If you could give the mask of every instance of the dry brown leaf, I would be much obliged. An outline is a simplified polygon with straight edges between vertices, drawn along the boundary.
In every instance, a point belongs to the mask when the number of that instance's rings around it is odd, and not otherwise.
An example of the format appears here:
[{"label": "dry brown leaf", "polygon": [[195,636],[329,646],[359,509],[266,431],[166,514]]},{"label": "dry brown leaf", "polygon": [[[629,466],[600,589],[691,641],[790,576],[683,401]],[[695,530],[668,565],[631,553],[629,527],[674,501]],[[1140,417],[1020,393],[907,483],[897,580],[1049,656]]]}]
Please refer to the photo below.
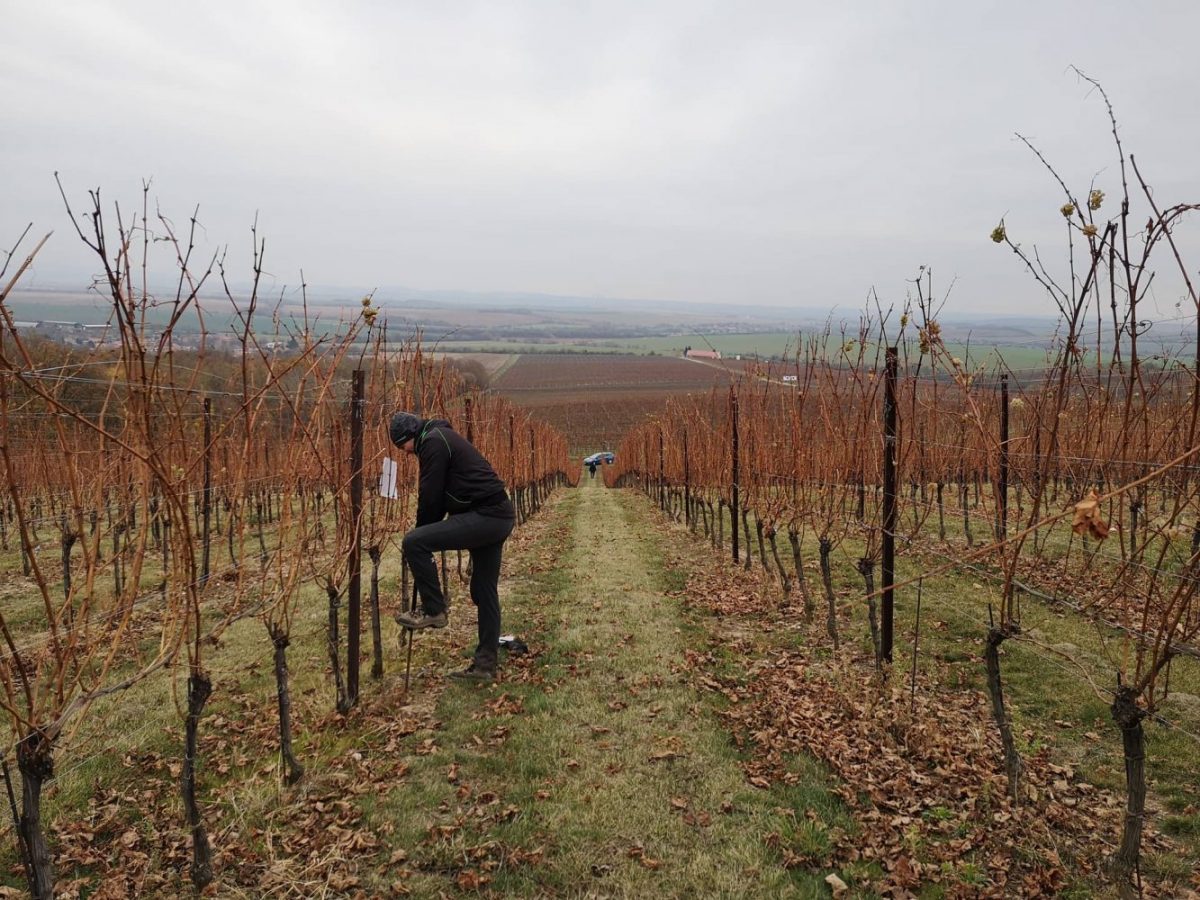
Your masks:
[{"label": "dry brown leaf", "polygon": [[[740,646],[736,640],[721,640],[721,648],[745,655],[754,676],[746,681],[721,675],[721,661],[711,652],[685,651],[682,667],[697,688],[730,700],[720,715],[739,750],[745,752],[744,773],[749,784],[765,787],[795,783],[785,761],[793,754],[811,754],[827,765],[838,783],[833,791],[844,800],[858,828],[853,840],[840,828],[830,828],[831,848],[820,860],[803,856],[784,843],[775,847],[785,864],[837,866],[876,860],[885,872],[869,886],[883,896],[913,896],[915,885],[940,885],[948,896],[1048,896],[1058,893],[1065,882],[1064,864],[1048,851],[1069,845],[1077,859],[1102,858],[1105,825],[1119,817],[1121,797],[1079,781],[1069,767],[1054,766],[1045,753],[1028,757],[1023,803],[1015,808],[1006,794],[1006,779],[986,729],[979,729],[979,695],[922,682],[916,717],[912,716],[908,691],[879,690],[871,679],[857,677],[859,660],[848,666],[853,678],[805,650]],[[684,601],[725,616],[761,621],[764,601],[723,576],[700,573],[690,577]],[[962,882],[953,864],[967,855],[980,860],[986,884]],[[1098,498],[1082,510],[1087,534],[1103,526]],[[1030,847],[1041,862],[1034,866],[1013,865],[1012,846]],[[852,888],[835,875],[826,882],[837,897],[845,897]],[[913,858],[911,842],[920,841],[923,857]],[[945,622],[936,622],[935,631],[949,631]],[[727,799],[719,806],[723,813],[732,808]]]},{"label": "dry brown leaf", "polygon": [[459,889],[465,891],[473,891],[477,890],[481,887],[482,881],[478,873],[471,869],[467,869],[460,872],[456,879],[456,883]]},{"label": "dry brown leaf", "polygon": [[1072,528],[1075,533],[1081,535],[1090,534],[1096,539],[1101,541],[1107,538],[1110,529],[1108,525],[1102,518],[1100,514],[1100,502],[1097,493],[1093,490],[1087,494],[1085,498],[1074,505],[1074,513],[1072,523]]}]

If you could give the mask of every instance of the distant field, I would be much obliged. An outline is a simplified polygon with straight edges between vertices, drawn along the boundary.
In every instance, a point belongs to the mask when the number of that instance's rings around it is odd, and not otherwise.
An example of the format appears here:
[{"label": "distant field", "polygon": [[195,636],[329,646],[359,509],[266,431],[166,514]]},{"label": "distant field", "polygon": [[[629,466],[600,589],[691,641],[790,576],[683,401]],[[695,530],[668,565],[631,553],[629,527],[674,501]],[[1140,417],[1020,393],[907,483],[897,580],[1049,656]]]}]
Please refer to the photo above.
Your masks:
[{"label": "distant field", "polygon": [[794,356],[798,338],[797,332],[767,332],[736,334],[713,334],[709,335],[693,334],[662,337],[631,339],[625,344],[633,352],[682,355],[685,346],[698,350],[717,350],[724,356],[746,355],[763,357]]},{"label": "distant field", "polygon": [[[543,343],[526,341],[482,341],[446,343],[441,348],[448,351],[536,354],[651,354],[670,357],[682,356],[685,347],[704,350],[715,349],[727,358],[794,358],[800,337],[797,332],[756,332],[739,334],[687,335],[618,339],[584,339]],[[1039,348],[1015,345],[998,347],[980,343],[968,345],[960,342],[947,342],[947,349],[972,368],[982,365],[987,369],[996,366],[1001,358],[1012,370],[1027,370],[1046,365],[1046,350]],[[915,343],[910,351],[916,353]]]},{"label": "distant field", "polygon": [[444,340],[437,343],[438,350],[450,353],[498,353],[561,354],[565,353],[614,354],[634,352],[630,349],[614,346],[606,346],[607,342],[587,340],[555,341],[545,341],[517,340],[486,340],[472,341]]},{"label": "distant field", "polygon": [[626,433],[647,419],[662,412],[668,400],[680,392],[649,388],[626,387],[618,390],[602,389],[583,391],[555,391],[527,392],[506,396],[529,410],[533,416],[558,428],[567,436],[569,453],[574,457],[581,457],[600,450],[615,450]]},{"label": "distant field", "polygon": [[[662,328],[665,323],[703,329],[690,317],[672,319],[670,314],[632,308],[625,310],[554,310],[524,307],[478,308],[391,302],[384,310],[393,317],[392,334],[399,335],[410,329],[422,329],[426,349],[451,355],[470,354],[489,371],[504,364],[487,358],[494,354],[631,354],[681,357],[685,347],[719,350],[728,359],[795,357],[797,347],[808,333],[796,331],[696,332],[650,337],[609,337],[616,316],[622,329]],[[48,319],[101,325],[111,316],[111,301],[101,293],[44,290],[14,291],[5,302],[15,319],[25,321]],[[994,368],[1001,356],[1009,368],[1020,371],[1038,368],[1046,363],[1045,350],[1025,345],[990,344],[986,339],[1003,340],[1004,333],[982,326],[978,343],[947,343],[948,350],[972,367]],[[213,332],[229,330],[237,324],[226,297],[215,296],[202,298],[206,327]],[[340,300],[309,304],[309,314],[331,328],[344,317],[357,311],[357,301]],[[488,340],[456,340],[454,335],[463,329],[500,329],[520,326],[534,336]],[[262,335],[274,333],[273,316],[261,305],[254,326]],[[297,310],[290,308],[280,311],[280,325],[298,329]],[[165,324],[172,312],[168,304],[151,311],[151,324]],[[185,316],[184,332],[199,327],[193,316]],[[836,350],[837,338],[831,338],[831,345]]]},{"label": "distant field", "polygon": [[[113,315],[113,301],[108,295],[99,291],[86,292],[32,291],[16,289],[6,298],[5,304],[15,321],[50,321],[76,323],[82,325],[101,325],[110,321]],[[227,299],[220,297],[204,297],[200,304],[206,330],[210,333],[235,330],[241,321],[234,315]],[[275,333],[274,318],[269,312],[262,312],[263,303],[259,305],[260,312],[254,316],[253,325],[255,331],[264,338]],[[147,310],[147,321],[150,325],[163,327],[172,319],[173,307],[168,303]],[[200,329],[200,320],[193,309],[184,313],[177,333],[197,333]],[[281,324],[284,329],[294,324],[290,314],[283,314]]]},{"label": "distant field", "polygon": [[[794,358],[801,336],[796,332],[765,332],[761,333],[702,335],[696,334],[657,338],[631,339],[624,344],[632,352],[666,354],[681,354],[687,345],[695,349],[716,349],[726,357]],[[1013,370],[1036,368],[1046,365],[1046,353],[1045,349],[1020,346],[996,346],[947,342],[947,349],[970,367],[982,365],[988,368],[995,366],[1001,358]],[[911,347],[911,352],[916,353],[915,341]]]},{"label": "distant field", "polygon": [[500,372],[515,362],[515,355],[504,353],[443,353],[444,357],[463,363],[478,363],[483,369],[489,378],[494,378]]},{"label": "distant field", "polygon": [[[728,384],[729,377],[725,368],[700,363],[679,357],[647,356],[630,354],[607,356],[572,354],[524,354],[494,382],[492,387],[503,393],[584,388],[589,389],[638,387],[677,390],[707,389],[715,383]],[[742,367],[736,366],[731,371],[740,371]]]},{"label": "distant field", "polygon": [[762,332],[757,333],[711,335],[706,338],[698,334],[674,336],[635,338],[586,338],[558,341],[460,341],[448,342],[443,345],[447,351],[525,353],[654,354],[666,356],[682,356],[685,346],[700,350],[716,349],[726,356],[782,356],[785,352],[793,356],[796,344],[796,334],[792,332]]},{"label": "distant field", "polygon": [[679,358],[628,354],[607,356],[576,354],[524,354],[496,377],[490,387],[566,433],[572,454],[579,455],[615,447],[623,435],[646,418],[661,411],[670,397],[727,387],[733,375],[741,371],[741,366],[708,365]]},{"label": "distant field", "polygon": [[[693,361],[670,352],[666,344],[645,339],[642,353],[499,353],[451,354],[479,360],[493,376],[490,387],[566,433],[572,454],[580,455],[615,447],[626,432],[663,409],[671,396],[701,393],[728,386],[732,378],[760,366],[753,357],[743,354],[739,361],[733,353],[718,361]],[[1018,372],[1038,369],[1045,364],[1045,352],[1015,347],[1004,349],[1003,355],[1009,367]],[[973,348],[968,355],[966,345],[947,346],[971,368],[982,365],[991,371],[998,363],[994,348]],[[774,363],[771,368],[774,378],[786,372],[786,364]],[[726,347],[736,347],[738,335],[725,335]],[[781,351],[785,345],[783,333],[773,335]],[[757,340],[771,335],[753,335]]]}]

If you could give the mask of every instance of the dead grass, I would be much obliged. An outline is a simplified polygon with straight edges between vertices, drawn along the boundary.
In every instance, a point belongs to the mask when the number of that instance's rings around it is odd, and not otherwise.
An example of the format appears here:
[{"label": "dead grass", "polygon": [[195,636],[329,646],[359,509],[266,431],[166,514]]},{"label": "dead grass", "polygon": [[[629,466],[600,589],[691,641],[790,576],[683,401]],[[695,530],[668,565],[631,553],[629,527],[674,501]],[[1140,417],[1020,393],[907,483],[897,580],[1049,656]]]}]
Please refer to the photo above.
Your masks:
[{"label": "dead grass", "polygon": [[[631,518],[623,497],[593,484],[574,492],[559,505],[565,524],[552,526],[533,576],[511,588],[510,621],[521,623],[536,654],[492,689],[447,691],[438,704],[444,739],[438,752],[415,763],[412,779],[425,785],[421,806],[435,812],[424,829],[409,829],[416,894],[444,890],[448,876],[471,883],[477,878],[499,893],[622,896],[819,896],[824,885],[813,874],[785,869],[767,837],[796,828],[795,787],[766,792],[748,785],[731,744],[679,665],[686,640],[677,603],[662,596],[662,563],[655,537]],[[400,792],[383,803],[401,818],[413,798]],[[508,728],[497,747],[488,736]],[[511,866],[497,847],[523,862]]]},{"label": "dead grass", "polygon": [[[448,685],[442,675],[462,664],[474,638],[474,616],[462,586],[455,583],[450,629],[417,636],[412,695],[403,695],[401,631],[385,621],[386,675],[378,684],[364,675],[362,704],[347,717],[335,716],[325,648],[325,604],[320,591],[305,589],[290,648],[298,753],[310,773],[292,789],[279,784],[270,647],[259,621],[239,622],[208,655],[216,690],[202,723],[201,801],[218,855],[218,897],[489,894],[525,896],[825,896],[824,871],[813,866],[856,828],[822,768],[803,755],[784,760],[788,781],[759,788],[748,783],[744,757],[719,717],[725,697],[697,687],[697,672],[682,662],[689,653],[707,653],[742,684],[755,677],[754,655],[809,640],[793,608],[772,609],[769,621],[699,613],[682,599],[687,572],[711,551],[676,528],[648,529],[646,500],[630,492],[606,491],[598,479],[560,494],[510,542],[502,588],[506,628],[530,643],[532,654],[507,660],[501,682],[491,687]],[[187,892],[188,846],[176,788],[183,727],[170,680],[163,675],[104,703],[58,753],[59,775],[47,799],[64,896],[176,896]],[[1111,636],[1071,615],[1030,603],[1024,609],[1028,639],[1005,644],[1005,678],[1024,751],[1046,753],[1101,789],[1121,787],[1120,745],[1103,702],[1049,647],[1064,647],[1103,678],[1111,662]],[[925,586],[920,677],[980,689],[987,584],[947,577]],[[1186,878],[1197,859],[1196,753],[1190,737],[1154,722],[1148,726],[1153,826],[1176,837],[1178,852],[1147,854],[1145,870],[1154,879]],[[862,648],[867,634],[852,543],[838,552],[837,581],[844,639]],[[913,591],[897,598],[897,671],[907,669]],[[19,888],[10,832],[0,858],[0,884]],[[1196,667],[1177,663],[1171,689],[1198,694]],[[867,883],[880,874],[864,863],[837,870],[851,885]],[[1199,734],[1195,709],[1164,705],[1167,717]],[[398,560],[385,556],[385,601],[395,593]],[[955,876],[965,885],[978,876],[967,859]],[[758,562],[746,590],[760,590]]]},{"label": "dead grass", "polygon": [[[216,854],[216,896],[255,897],[429,895],[467,893],[577,896],[820,895],[825,887],[813,873],[783,867],[780,847],[821,839],[796,812],[820,798],[822,822],[842,815],[814,769],[801,785],[761,791],[747,784],[735,749],[678,662],[693,634],[674,599],[665,598],[661,548],[622,493],[605,491],[598,480],[582,490],[564,493],[511,540],[502,588],[506,621],[535,651],[508,662],[499,685],[451,686],[442,676],[462,664],[474,638],[474,617],[462,586],[455,583],[450,629],[419,635],[414,645],[412,694],[404,695],[401,631],[385,622],[386,676],[378,683],[363,675],[363,702],[347,716],[337,715],[325,651],[325,606],[322,592],[306,587],[292,631],[291,664],[297,754],[309,771],[302,783],[290,788],[280,784],[270,645],[258,620],[238,622],[208,654],[215,690],[201,724],[200,801]],[[59,776],[48,791],[44,810],[57,856],[60,896],[174,896],[188,893],[189,844],[177,792],[182,733],[177,682],[162,674],[98,705],[56,755]],[[0,885],[21,888],[10,832],[0,858]],[[384,557],[385,604],[395,592],[397,559]]]},{"label": "dead grass", "polygon": [[[1108,710],[1124,643],[1115,632],[1064,608],[1026,597],[1022,604],[1023,634],[1002,646],[1002,664],[1005,690],[1020,749],[1028,759],[1041,754],[1073,773],[1072,778],[1121,798],[1124,794],[1124,766],[1120,738]],[[1173,848],[1146,840],[1142,871],[1147,878],[1182,889],[1200,862],[1200,794],[1195,787],[1200,768],[1200,706],[1190,700],[1200,693],[1200,665],[1182,656],[1174,662],[1170,682],[1172,695],[1146,723],[1150,829],[1173,839]],[[924,583],[918,664],[918,694],[930,683],[985,696],[983,652],[990,603],[998,603],[999,587],[983,573],[957,572]],[[821,628],[814,633],[800,621],[799,599],[785,603],[777,583],[764,576],[755,551],[755,563],[744,579],[747,592],[773,597],[780,608],[764,629],[739,629],[737,611],[746,604],[729,597],[728,627],[741,645],[760,653],[807,644],[818,660],[833,655]],[[834,554],[834,580],[842,639],[860,659],[869,655],[870,642],[861,576],[853,569],[862,545],[848,537]],[[913,585],[896,593],[895,680],[909,684],[916,591]],[[1111,853],[1120,839],[1120,804],[1101,817],[1095,842]],[[824,598],[820,594],[816,541],[805,543],[809,588],[816,593],[819,620],[824,618]],[[902,553],[897,580],[919,575],[923,565],[921,557]],[[712,655],[731,677],[746,670],[745,658],[727,658],[718,647]],[[1000,753],[991,718],[983,713],[980,723]],[[1092,891],[1085,878],[1079,890]]]}]

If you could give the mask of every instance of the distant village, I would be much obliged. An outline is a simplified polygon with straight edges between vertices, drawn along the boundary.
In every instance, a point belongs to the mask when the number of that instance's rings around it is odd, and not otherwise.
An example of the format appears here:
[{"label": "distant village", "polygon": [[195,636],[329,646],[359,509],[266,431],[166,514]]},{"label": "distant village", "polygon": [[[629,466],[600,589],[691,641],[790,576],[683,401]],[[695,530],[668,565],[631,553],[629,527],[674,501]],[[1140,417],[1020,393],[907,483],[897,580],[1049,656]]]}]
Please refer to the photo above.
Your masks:
[{"label": "distant village", "polygon": [[25,331],[31,331],[37,335],[71,347],[88,348],[102,347],[111,342],[105,333],[111,327],[107,324],[90,325],[74,322],[50,320],[42,321],[14,321],[15,328]]},{"label": "distant village", "polygon": [[[82,349],[116,348],[120,343],[117,331],[110,323],[90,324],[60,320],[14,321],[14,327],[66,346]],[[198,331],[176,331],[172,334],[172,345],[175,350],[200,350],[202,342],[205,350],[218,352],[239,350],[241,341],[234,332],[211,332],[204,334]],[[298,345],[294,339],[265,341],[261,345],[266,351],[280,351],[295,349]],[[146,337],[152,341],[161,335],[162,329],[155,327],[147,327]]]}]

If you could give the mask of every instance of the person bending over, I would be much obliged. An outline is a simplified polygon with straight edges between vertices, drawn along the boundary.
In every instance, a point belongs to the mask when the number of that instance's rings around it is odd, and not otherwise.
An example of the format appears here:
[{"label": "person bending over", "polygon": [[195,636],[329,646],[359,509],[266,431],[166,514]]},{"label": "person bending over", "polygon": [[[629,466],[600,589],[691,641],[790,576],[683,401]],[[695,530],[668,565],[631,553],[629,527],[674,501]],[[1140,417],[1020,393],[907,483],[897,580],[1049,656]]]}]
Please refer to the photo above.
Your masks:
[{"label": "person bending over", "polygon": [[515,511],[502,482],[486,459],[444,419],[424,419],[410,412],[397,412],[391,419],[389,431],[392,442],[403,451],[417,456],[419,463],[418,503],[415,527],[404,536],[401,548],[413,575],[422,608],[395,614],[396,623],[408,629],[441,628],[447,624],[447,604],[440,585],[433,554],[438,551],[469,550],[472,563],[470,596],[478,611],[478,643],[471,665],[464,671],[455,672],[450,677],[472,681],[492,681],[496,677],[501,620],[498,587],[503,545],[515,526]]}]

